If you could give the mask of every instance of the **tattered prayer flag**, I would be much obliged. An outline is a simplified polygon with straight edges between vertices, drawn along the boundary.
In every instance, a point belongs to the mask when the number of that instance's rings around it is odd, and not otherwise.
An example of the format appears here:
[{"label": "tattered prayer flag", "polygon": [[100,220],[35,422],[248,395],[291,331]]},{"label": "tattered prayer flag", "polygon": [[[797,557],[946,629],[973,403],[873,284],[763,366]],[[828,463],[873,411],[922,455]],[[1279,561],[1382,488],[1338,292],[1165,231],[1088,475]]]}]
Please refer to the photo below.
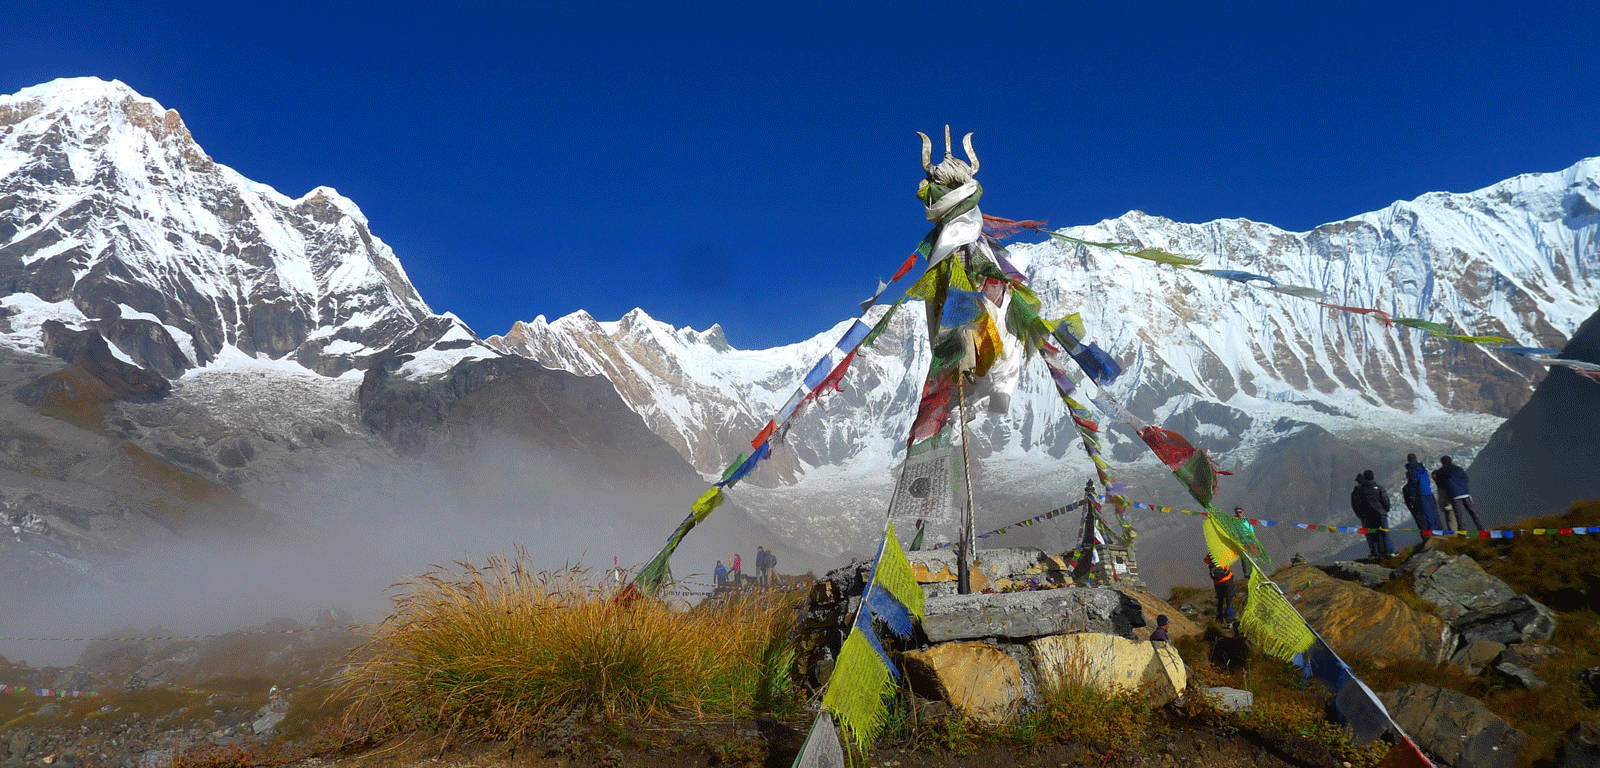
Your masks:
[{"label": "tattered prayer flag", "polygon": [[1434,764],[1426,757],[1412,740],[1404,734],[1400,734],[1399,739],[1379,763],[1377,768],[1435,768]]},{"label": "tattered prayer flag", "polygon": [[790,398],[780,410],[777,416],[776,421],[783,423],[787,422],[795,413],[799,406],[809,397],[809,391],[802,386],[792,393]]},{"label": "tattered prayer flag", "polygon": [[1473,335],[1449,333],[1435,334],[1442,338],[1456,340],[1488,346],[1499,346],[1510,343],[1512,340],[1505,337],[1490,335]]},{"label": "tattered prayer flag", "polygon": [[845,757],[832,717],[826,710],[819,713],[791,768],[847,768]]},{"label": "tattered prayer flag", "polygon": [[882,730],[887,716],[885,697],[891,692],[896,673],[872,633],[868,609],[864,605],[858,612],[857,618],[842,646],[821,704],[836,718],[848,737],[860,750],[864,750]]},{"label": "tattered prayer flag", "polygon": [[983,218],[984,234],[1001,241],[1012,236],[1023,230],[1041,231],[1049,222],[1038,220],[1016,220],[984,214]]},{"label": "tattered prayer flag", "polygon": [[1210,459],[1202,451],[1196,451],[1183,465],[1173,470],[1175,475],[1184,482],[1192,496],[1203,505],[1209,505],[1214,497],[1217,483],[1215,471]]},{"label": "tattered prayer flag", "polygon": [[941,328],[955,328],[964,326],[974,322],[985,315],[981,292],[951,288],[947,293],[940,322]]},{"label": "tattered prayer flag", "polygon": [[767,442],[776,429],[776,421],[769,420],[765,426],[751,442],[752,448],[757,448],[762,444]]},{"label": "tattered prayer flag", "polygon": [[701,522],[724,501],[723,489],[719,486],[713,486],[694,502],[692,506],[692,519],[694,523]]},{"label": "tattered prayer flag", "polygon": [[858,319],[834,347],[841,352],[851,352],[867,336],[871,329],[867,324]]},{"label": "tattered prayer flag", "polygon": [[842,381],[857,352],[853,348],[824,379],[815,389],[815,394],[819,396],[832,392],[839,392]]},{"label": "tattered prayer flag", "polygon": [[1273,278],[1263,275],[1236,270],[1212,269],[1194,270],[1195,271],[1233,281],[1247,284],[1252,280],[1259,280],[1275,286],[1279,282]]},{"label": "tattered prayer flag", "polygon": [[1183,435],[1177,432],[1154,426],[1147,426],[1136,431],[1140,437],[1169,469],[1177,471],[1197,453],[1197,449],[1192,446]]},{"label": "tattered prayer flag", "polygon": [[1116,242],[1096,242],[1072,237],[1058,232],[1050,231],[1046,231],[1043,233],[1055,239],[1074,244],[1109,249],[1117,249],[1131,247],[1132,243]]},{"label": "tattered prayer flag", "polygon": [[1317,289],[1308,287],[1286,284],[1279,284],[1272,286],[1267,286],[1266,289],[1279,293],[1293,296],[1301,298],[1316,299],[1322,298],[1325,294],[1321,291]]},{"label": "tattered prayer flag", "polygon": [[1433,335],[1447,335],[1451,333],[1448,327],[1440,323],[1425,320],[1417,318],[1392,318],[1392,323],[1418,329]]},{"label": "tattered prayer flag", "polygon": [[1248,578],[1249,593],[1241,619],[1241,628],[1258,645],[1262,652],[1283,660],[1288,660],[1310,648],[1315,638],[1313,632],[1276,586],[1262,575],[1259,568],[1252,568]]},{"label": "tattered prayer flag", "polygon": [[728,482],[729,478],[744,464],[747,455],[741,452],[725,469],[719,480],[719,485]]},{"label": "tattered prayer flag", "polygon": [[764,442],[753,452],[719,482],[719,486],[731,487],[753,470],[756,465],[770,455],[771,447],[771,442]]},{"label": "tattered prayer flag", "polygon": [[881,551],[870,572],[869,581],[873,586],[868,600],[872,610],[894,632],[902,638],[910,638],[914,629],[912,619],[920,621],[923,615],[924,596],[891,524],[886,534]]},{"label": "tattered prayer flag", "polygon": [[910,431],[910,438],[912,442],[925,439],[939,433],[947,422],[954,404],[952,395],[950,378],[941,376],[926,381],[924,387],[917,414]]},{"label": "tattered prayer flag", "polygon": [[895,282],[899,280],[909,272],[914,267],[917,262],[919,254],[915,252],[908,256],[905,261],[890,280],[890,282]]},{"label": "tattered prayer flag", "polygon": [[903,296],[894,303],[874,325],[869,333],[861,342],[861,346],[872,346],[889,325],[891,319],[905,300],[906,296]]},{"label": "tattered prayer flag", "polygon": [[1137,251],[1118,251],[1122,254],[1169,265],[1182,267],[1195,266],[1203,262],[1202,258],[1183,256],[1175,254],[1157,248],[1145,248]]},{"label": "tattered prayer flag", "polygon": [[1518,346],[1501,346],[1499,350],[1525,356],[1547,356],[1559,354],[1561,350],[1540,347]]},{"label": "tattered prayer flag", "polygon": [[1339,305],[1318,301],[1317,303],[1324,307],[1359,314],[1368,314],[1377,316],[1386,326],[1394,324],[1387,312],[1377,309],[1343,305]]},{"label": "tattered prayer flag", "polygon": [[806,376],[803,382],[804,388],[809,391],[815,389],[823,381],[834,366],[833,355],[829,353],[820,359]]}]

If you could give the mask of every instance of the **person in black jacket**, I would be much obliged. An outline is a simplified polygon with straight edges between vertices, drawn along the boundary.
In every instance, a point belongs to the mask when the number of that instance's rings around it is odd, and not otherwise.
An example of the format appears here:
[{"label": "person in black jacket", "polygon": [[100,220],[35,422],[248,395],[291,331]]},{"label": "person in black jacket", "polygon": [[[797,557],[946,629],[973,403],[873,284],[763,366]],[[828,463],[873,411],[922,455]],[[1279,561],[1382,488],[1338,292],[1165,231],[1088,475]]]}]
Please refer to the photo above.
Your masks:
[{"label": "person in black jacket", "polygon": [[1390,504],[1386,491],[1376,483],[1374,471],[1369,469],[1358,475],[1356,479],[1356,484],[1351,493],[1351,507],[1362,526],[1368,529],[1366,535],[1370,556],[1374,559],[1380,559],[1387,556],[1391,553],[1386,527]]},{"label": "person in black jacket", "polygon": [[1418,461],[1416,454],[1408,454],[1405,469],[1407,478],[1402,490],[1402,498],[1421,532],[1421,539],[1426,542],[1430,535],[1427,531],[1439,529],[1440,525],[1437,506],[1430,476],[1424,465]]}]

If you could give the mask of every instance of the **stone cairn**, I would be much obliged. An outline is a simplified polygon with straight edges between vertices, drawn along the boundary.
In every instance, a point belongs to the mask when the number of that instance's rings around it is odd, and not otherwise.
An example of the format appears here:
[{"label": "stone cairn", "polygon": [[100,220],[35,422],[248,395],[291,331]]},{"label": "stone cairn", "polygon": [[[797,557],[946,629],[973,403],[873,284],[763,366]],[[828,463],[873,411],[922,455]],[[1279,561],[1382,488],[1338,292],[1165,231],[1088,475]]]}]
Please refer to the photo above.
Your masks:
[{"label": "stone cairn", "polygon": [[[1129,590],[1074,585],[1067,562],[1033,547],[980,550],[971,572],[973,594],[957,594],[957,554],[948,549],[907,552],[914,573],[927,598],[924,619],[913,641],[895,645],[895,660],[916,696],[945,703],[965,716],[993,723],[1037,705],[1048,688],[1071,680],[1108,691],[1141,692],[1159,706],[1175,699],[1187,686],[1187,672],[1176,651],[1167,644],[1140,640],[1148,635],[1144,604],[1155,599]],[[802,621],[797,671],[811,686],[825,685],[863,590],[869,565],[861,563],[834,570],[813,585]]]}]

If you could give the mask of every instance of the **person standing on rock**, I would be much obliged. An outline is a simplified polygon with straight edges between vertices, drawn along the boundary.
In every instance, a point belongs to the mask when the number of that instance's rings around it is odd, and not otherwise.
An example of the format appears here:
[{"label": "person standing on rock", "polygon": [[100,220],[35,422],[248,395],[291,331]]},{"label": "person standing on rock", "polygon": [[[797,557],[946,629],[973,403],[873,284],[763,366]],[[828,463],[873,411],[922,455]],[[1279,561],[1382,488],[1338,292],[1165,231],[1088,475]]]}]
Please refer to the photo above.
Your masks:
[{"label": "person standing on rock", "polygon": [[1440,494],[1448,506],[1447,521],[1451,530],[1463,530],[1465,519],[1463,512],[1470,517],[1477,532],[1484,530],[1471,500],[1468,477],[1464,470],[1455,464],[1450,456],[1442,456],[1440,460],[1441,466],[1434,474],[1434,478],[1438,485]]},{"label": "person standing on rock", "polygon": [[1416,454],[1412,453],[1407,455],[1406,472],[1406,480],[1402,494],[1404,502],[1421,532],[1420,536],[1424,542],[1428,540],[1430,535],[1427,531],[1439,529],[1438,505],[1435,498],[1429,473],[1425,466],[1419,462]]},{"label": "person standing on rock", "polygon": [[715,589],[720,590],[726,587],[729,572],[722,560],[718,560],[713,573],[714,577]]},{"label": "person standing on rock", "polygon": [[1231,569],[1217,565],[1209,554],[1203,559],[1208,567],[1208,572],[1214,586],[1216,601],[1216,617],[1218,622],[1228,622],[1234,615],[1233,604],[1233,583],[1234,575]]},{"label": "person standing on rock", "polygon": [[1366,537],[1370,557],[1375,560],[1381,559],[1390,555],[1390,545],[1387,534],[1386,523],[1390,505],[1386,491],[1376,483],[1374,471],[1369,469],[1358,475],[1356,479],[1356,484],[1351,493],[1351,503],[1352,509],[1366,531]]},{"label": "person standing on rock", "polygon": [[736,589],[742,588],[742,567],[741,558],[738,553],[733,553],[731,560],[731,567],[733,583]]}]

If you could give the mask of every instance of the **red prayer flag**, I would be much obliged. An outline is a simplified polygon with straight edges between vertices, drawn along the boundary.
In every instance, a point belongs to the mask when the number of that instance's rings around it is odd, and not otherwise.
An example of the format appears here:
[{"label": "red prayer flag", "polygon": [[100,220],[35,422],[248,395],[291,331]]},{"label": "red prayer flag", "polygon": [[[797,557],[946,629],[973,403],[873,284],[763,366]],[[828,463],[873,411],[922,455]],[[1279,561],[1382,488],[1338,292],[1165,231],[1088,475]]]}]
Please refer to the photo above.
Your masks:
[{"label": "red prayer flag", "polygon": [[1379,762],[1379,768],[1435,768],[1433,764],[1408,737],[1402,735],[1401,740],[1395,744],[1384,758]]},{"label": "red prayer flag", "polygon": [[1560,528],[1558,532],[1561,535],[1570,535],[1574,532],[1572,528]]},{"label": "red prayer flag", "polygon": [[855,355],[857,350],[851,350],[836,366],[818,385],[812,396],[818,396],[830,392],[838,392],[844,376]]},{"label": "red prayer flag", "polygon": [[1376,315],[1384,322],[1386,326],[1392,326],[1392,321],[1386,312],[1378,309],[1339,305],[1318,301],[1318,304],[1325,307],[1360,314],[1371,314]]},{"label": "red prayer flag", "polygon": [[1138,434],[1156,454],[1161,461],[1171,469],[1176,470],[1180,468],[1196,453],[1196,449],[1180,433],[1153,426],[1148,426],[1138,430]]},{"label": "red prayer flag", "polygon": [[766,442],[775,431],[776,425],[774,421],[769,421],[757,436],[751,442],[752,448],[759,448],[761,444]]},{"label": "red prayer flag", "polygon": [[909,272],[916,263],[918,257],[915,252],[910,255],[891,279],[890,282],[898,281],[902,277]]}]

